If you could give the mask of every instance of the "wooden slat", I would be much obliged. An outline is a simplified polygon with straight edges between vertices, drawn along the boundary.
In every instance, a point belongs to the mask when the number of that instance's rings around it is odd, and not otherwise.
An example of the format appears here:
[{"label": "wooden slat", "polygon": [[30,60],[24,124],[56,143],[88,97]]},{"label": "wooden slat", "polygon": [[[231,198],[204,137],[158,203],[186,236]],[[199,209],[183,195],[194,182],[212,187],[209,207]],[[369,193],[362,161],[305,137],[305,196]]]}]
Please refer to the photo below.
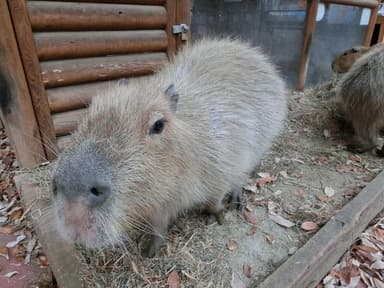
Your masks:
[{"label": "wooden slat", "polygon": [[369,22],[367,26],[366,32],[364,37],[363,44],[365,46],[369,46],[371,45],[372,37],[374,32],[377,16],[379,8],[378,2],[376,6],[371,11]]},{"label": "wooden slat", "polygon": [[[191,22],[191,11],[190,0],[177,0],[177,4],[176,23],[182,23],[187,24],[190,28]],[[177,35],[176,40],[176,45],[177,49],[179,49],[190,39],[191,35],[191,31],[190,29],[186,35],[186,40],[182,40],[181,34]]]},{"label": "wooden slat", "polygon": [[167,16],[166,11],[163,6],[135,5],[83,3],[57,2],[53,1],[33,1],[28,3],[33,31],[70,30],[75,30],[79,31],[88,30],[105,30],[144,29],[160,29],[165,27],[167,23]]},{"label": "wooden slat", "polygon": [[[166,0],[63,0],[66,2],[84,2],[103,3],[107,3],[126,4],[130,4],[149,5],[162,5],[164,4]],[[53,1],[51,0],[37,0],[40,1]],[[36,0],[28,0],[31,1],[38,1]]]},{"label": "wooden slat", "polygon": [[71,110],[71,111],[54,114],[52,115],[56,134],[56,136],[64,136],[69,134],[73,132],[82,118],[86,114],[87,110],[88,109],[79,109],[77,110]]},{"label": "wooden slat", "polygon": [[7,3],[7,1],[0,1],[0,92],[0,113],[1,119],[6,129],[6,133],[9,138],[16,153],[16,156],[21,166],[27,168],[35,166],[45,159],[45,155],[39,132],[39,128],[36,119],[24,72],[12,26],[12,22]]},{"label": "wooden slat", "polygon": [[123,54],[143,52],[153,52],[166,51],[168,43],[165,31],[161,30],[139,30],[137,31],[99,31],[77,32],[45,32],[35,33],[35,40],[38,56],[40,60],[47,60],[71,58],[99,56],[114,54]]},{"label": "wooden slat", "polygon": [[56,88],[48,89],[47,92],[50,108],[52,113],[64,112],[70,110],[84,108],[90,104],[93,97],[97,95],[102,91],[113,85],[116,85],[116,81],[104,81],[102,82],[97,82]]},{"label": "wooden slat", "polygon": [[139,54],[115,56],[104,57],[84,58],[71,60],[57,61],[49,61],[41,63],[42,68],[43,80],[46,87],[53,87],[64,86],[81,83],[114,79],[124,77],[146,75],[160,68],[167,60],[166,53],[147,53],[145,54]]},{"label": "wooden slat", "polygon": [[378,6],[378,1],[374,0],[321,0],[321,2],[333,4],[345,5],[359,7],[370,8],[372,9]]},{"label": "wooden slat", "polygon": [[79,273],[81,266],[80,260],[76,254],[74,246],[60,238],[54,225],[53,213],[52,209],[53,205],[41,198],[42,193],[40,187],[30,179],[31,176],[27,174],[19,174],[15,179],[17,190],[20,192],[25,210],[31,211],[28,214],[36,232],[40,243],[43,247],[49,261],[49,265],[53,272],[59,288],[75,288],[89,287],[80,278]]},{"label": "wooden slat", "polygon": [[296,85],[296,90],[302,91],[304,88],[307,72],[309,60],[311,43],[312,43],[312,39],[315,28],[315,21],[319,3],[319,0],[311,0],[307,2],[307,8],[303,40],[300,59],[298,75],[298,79]]},{"label": "wooden slat", "polygon": [[174,55],[177,49],[176,44],[176,37],[173,33],[172,29],[172,25],[181,24],[176,22],[177,12],[177,0],[167,0],[165,6],[167,12],[168,20],[166,28],[166,32],[168,37],[168,45],[167,54],[169,59],[171,59]]},{"label": "wooden slat", "polygon": [[382,172],[370,183],[338,213],[301,248],[283,264],[276,270],[258,287],[263,288],[279,287],[292,288],[304,287],[309,288],[314,288],[329,271],[377,214],[384,209],[384,172]]},{"label": "wooden slat", "polygon": [[54,133],[52,121],[41,75],[40,67],[36,52],[31,27],[25,0],[8,0],[11,15],[14,27],[24,69],[27,80],[32,101],[43,145],[44,145],[46,157],[50,160],[55,158],[57,153],[56,140]]}]

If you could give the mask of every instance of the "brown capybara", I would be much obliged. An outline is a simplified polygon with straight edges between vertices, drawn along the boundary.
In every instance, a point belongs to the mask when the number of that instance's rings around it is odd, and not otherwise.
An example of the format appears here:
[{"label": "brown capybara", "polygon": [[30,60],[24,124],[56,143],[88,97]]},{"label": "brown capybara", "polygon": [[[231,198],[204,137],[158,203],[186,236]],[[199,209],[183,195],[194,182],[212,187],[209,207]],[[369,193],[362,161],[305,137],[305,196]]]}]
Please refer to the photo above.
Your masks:
[{"label": "brown capybara", "polygon": [[359,58],[367,52],[369,51],[369,47],[361,46],[357,46],[347,50],[341,54],[336,57],[332,63],[332,70],[336,73],[344,73],[348,71],[358,58]]},{"label": "brown capybara", "polygon": [[[378,44],[368,49],[364,48],[365,52],[360,54],[360,57],[353,57],[349,54],[352,57],[349,62],[350,67],[344,75],[340,79],[336,87],[336,99],[346,117],[352,124],[355,131],[356,137],[355,141],[348,146],[353,152],[376,151],[378,144],[379,133],[384,127],[384,44]],[[334,62],[335,66],[339,66],[340,61],[337,58]]]},{"label": "brown capybara", "polygon": [[147,257],[156,255],[167,231],[170,221],[182,212],[194,207],[205,207],[220,223],[222,219],[223,199],[226,193],[232,192],[233,199],[237,199],[248,176],[268,150],[281,129],[286,113],[286,100],[284,84],[273,65],[259,50],[239,41],[205,39],[187,47],[159,72],[143,80],[129,80],[126,85],[118,85],[104,94],[95,97],[87,115],[74,134],[72,145],[60,155],[52,179],[58,227],[63,237],[90,247],[101,247],[129,241],[129,231],[140,230],[153,234],[144,253]]}]

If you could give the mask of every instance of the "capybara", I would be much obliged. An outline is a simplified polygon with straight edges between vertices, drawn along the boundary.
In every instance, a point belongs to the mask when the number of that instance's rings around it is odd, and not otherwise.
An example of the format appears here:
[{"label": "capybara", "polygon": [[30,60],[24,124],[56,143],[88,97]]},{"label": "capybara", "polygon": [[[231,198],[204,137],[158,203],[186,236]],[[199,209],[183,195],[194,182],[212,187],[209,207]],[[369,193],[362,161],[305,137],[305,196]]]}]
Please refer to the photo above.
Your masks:
[{"label": "capybara", "polygon": [[367,52],[369,51],[369,47],[361,46],[356,46],[345,51],[341,54],[337,56],[334,60],[331,65],[332,69],[335,73],[344,73],[348,71],[358,58],[359,58]]},{"label": "capybara", "polygon": [[103,247],[129,240],[129,231],[141,230],[153,234],[143,254],[150,257],[156,255],[167,231],[169,223],[181,213],[194,207],[204,208],[221,224],[224,195],[231,193],[233,199],[237,199],[248,176],[266,153],[281,129],[286,113],[286,102],[285,87],[274,66],[261,51],[237,40],[223,39],[204,39],[186,47],[157,73],[144,79],[132,79],[94,98],[87,115],[81,122],[73,136],[72,144],[60,155],[55,168],[52,181],[59,232],[69,240],[81,243],[89,247]]},{"label": "capybara", "polygon": [[[380,130],[384,129],[384,75],[383,71],[384,67],[384,44],[378,44],[368,49],[364,48],[365,52],[361,53],[360,57],[353,57],[349,54],[352,58],[347,62],[351,63],[350,67],[346,73],[340,79],[336,87],[336,99],[347,119],[352,123],[356,136],[354,141],[347,146],[354,152],[376,151]],[[335,59],[334,63],[340,63],[339,59]]]}]

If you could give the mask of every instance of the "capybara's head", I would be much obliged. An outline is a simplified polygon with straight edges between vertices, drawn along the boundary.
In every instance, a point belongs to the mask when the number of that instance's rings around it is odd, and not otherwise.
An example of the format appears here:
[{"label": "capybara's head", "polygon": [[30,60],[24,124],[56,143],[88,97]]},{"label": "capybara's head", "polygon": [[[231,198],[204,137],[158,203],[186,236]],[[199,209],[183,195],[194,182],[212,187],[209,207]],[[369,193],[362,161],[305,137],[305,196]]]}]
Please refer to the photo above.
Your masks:
[{"label": "capybara's head", "polygon": [[368,52],[369,48],[370,47],[358,46],[347,50],[335,58],[332,63],[332,70],[336,73],[345,73],[349,71],[349,70],[358,58],[359,58],[367,52]]},{"label": "capybara's head", "polygon": [[[170,207],[174,196],[168,193],[177,182],[185,167],[182,150],[179,144],[181,131],[186,130],[176,119],[176,109],[178,98],[174,85],[162,88],[160,84],[148,82],[147,86],[136,83],[118,86],[95,98],[87,114],[74,134],[71,145],[60,155],[54,170],[52,182],[56,215],[60,234],[66,239],[83,244],[89,247],[100,247],[126,240],[124,231],[133,228],[149,232],[148,221],[154,212],[161,207]],[[142,90],[151,85],[155,85],[147,91]]]}]

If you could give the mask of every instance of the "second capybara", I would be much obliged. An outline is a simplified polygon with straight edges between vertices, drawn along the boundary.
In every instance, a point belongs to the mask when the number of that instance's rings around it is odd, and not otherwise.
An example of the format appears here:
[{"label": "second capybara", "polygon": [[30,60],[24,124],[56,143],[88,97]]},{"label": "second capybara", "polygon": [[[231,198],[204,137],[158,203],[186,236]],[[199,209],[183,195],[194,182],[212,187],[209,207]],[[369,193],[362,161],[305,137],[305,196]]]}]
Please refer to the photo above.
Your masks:
[{"label": "second capybara", "polygon": [[61,235],[71,241],[78,242],[90,247],[101,247],[129,240],[129,232],[135,229],[145,231],[153,235],[144,253],[147,257],[156,255],[167,231],[169,223],[181,213],[194,207],[205,207],[218,221],[222,222],[223,198],[227,193],[232,192],[233,199],[237,199],[248,176],[266,153],[282,127],[286,112],[285,86],[274,66],[260,50],[240,41],[225,39],[205,39],[184,48],[169,64],[151,77],[129,80],[127,84],[119,85],[94,98],[87,115],[82,121],[74,135],[72,145],[59,156],[52,180],[58,227]]},{"label": "second capybara", "polygon": [[[379,133],[384,127],[384,48],[384,44],[379,44],[368,48],[364,48],[364,52],[360,53],[360,57],[351,56],[353,54],[345,54],[352,57],[348,62],[351,63],[350,67],[347,71],[341,78],[336,87],[336,99],[347,119],[352,123],[356,136],[354,141],[347,146],[354,152],[376,151],[378,145]],[[340,58],[334,61],[336,68],[340,62]]]}]

